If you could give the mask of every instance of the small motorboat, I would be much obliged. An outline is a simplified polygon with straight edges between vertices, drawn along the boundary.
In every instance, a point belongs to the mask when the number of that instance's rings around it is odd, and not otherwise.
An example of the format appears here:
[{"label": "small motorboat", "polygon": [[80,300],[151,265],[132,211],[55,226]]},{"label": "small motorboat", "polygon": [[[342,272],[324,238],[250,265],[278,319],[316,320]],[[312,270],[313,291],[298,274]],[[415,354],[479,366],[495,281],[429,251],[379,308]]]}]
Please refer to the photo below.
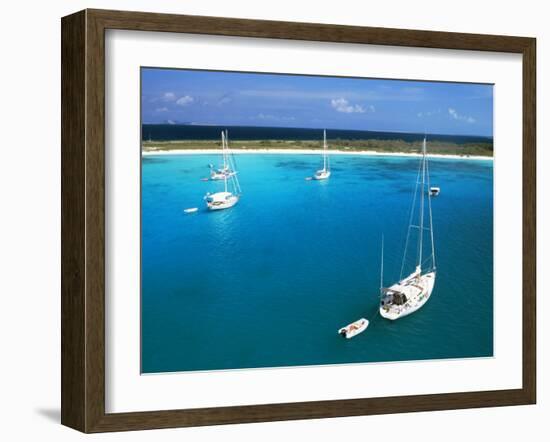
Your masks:
[{"label": "small motorboat", "polygon": [[190,208],[184,209],[184,212],[189,214],[192,213],[196,213],[198,210],[198,208],[194,207],[195,208]]},{"label": "small motorboat", "polygon": [[369,325],[369,320],[362,318],[338,330],[338,334],[347,339],[350,339],[363,332]]},{"label": "small motorboat", "polygon": [[429,192],[430,192],[430,196],[438,196],[440,193],[441,189],[438,187],[430,187]]}]

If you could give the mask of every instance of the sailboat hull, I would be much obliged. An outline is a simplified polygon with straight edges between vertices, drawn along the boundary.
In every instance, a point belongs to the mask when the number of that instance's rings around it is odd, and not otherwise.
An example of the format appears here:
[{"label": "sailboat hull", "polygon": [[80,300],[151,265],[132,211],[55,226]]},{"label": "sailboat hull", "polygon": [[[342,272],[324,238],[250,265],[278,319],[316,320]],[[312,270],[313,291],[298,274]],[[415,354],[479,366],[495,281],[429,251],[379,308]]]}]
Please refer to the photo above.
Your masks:
[{"label": "sailboat hull", "polygon": [[219,201],[207,202],[207,208],[212,211],[219,210],[227,209],[232,207],[237,204],[239,200],[239,196],[233,196],[226,199],[228,200],[223,201]]},{"label": "sailboat hull", "polygon": [[235,175],[236,173],[228,169],[225,171],[219,170],[215,172],[212,173],[210,177],[211,180],[223,180],[227,178],[229,178]]},{"label": "sailboat hull", "polygon": [[212,194],[206,194],[205,198],[208,210],[221,210],[230,208],[237,204],[239,200],[239,196],[226,191]]},{"label": "sailboat hull", "polygon": [[[435,270],[423,275],[413,274],[390,287],[387,294],[382,300],[382,304],[380,307],[380,315],[385,318],[391,320],[396,320],[412,314],[424,306],[431,296],[435,283],[436,275]],[[406,302],[395,303],[395,299],[404,299],[401,297],[398,298],[397,294],[406,296]]]},{"label": "sailboat hull", "polygon": [[225,175],[220,173],[221,174],[215,173],[217,174],[212,174],[210,178],[212,180],[223,180],[227,177]]},{"label": "sailboat hull", "polygon": [[315,180],[324,180],[329,178],[331,174],[331,172],[329,171],[320,170],[319,172],[318,170],[312,178]]}]

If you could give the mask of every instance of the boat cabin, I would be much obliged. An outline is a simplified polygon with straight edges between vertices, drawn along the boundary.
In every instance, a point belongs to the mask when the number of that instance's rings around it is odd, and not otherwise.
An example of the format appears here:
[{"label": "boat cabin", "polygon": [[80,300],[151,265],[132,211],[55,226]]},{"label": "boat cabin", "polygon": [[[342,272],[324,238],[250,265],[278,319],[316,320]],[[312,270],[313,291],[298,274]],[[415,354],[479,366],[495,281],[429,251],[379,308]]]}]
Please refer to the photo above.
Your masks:
[{"label": "boat cabin", "polygon": [[404,305],[407,301],[407,296],[403,293],[395,290],[389,289],[384,289],[384,295],[381,299],[381,306],[385,306],[390,304],[395,305]]}]

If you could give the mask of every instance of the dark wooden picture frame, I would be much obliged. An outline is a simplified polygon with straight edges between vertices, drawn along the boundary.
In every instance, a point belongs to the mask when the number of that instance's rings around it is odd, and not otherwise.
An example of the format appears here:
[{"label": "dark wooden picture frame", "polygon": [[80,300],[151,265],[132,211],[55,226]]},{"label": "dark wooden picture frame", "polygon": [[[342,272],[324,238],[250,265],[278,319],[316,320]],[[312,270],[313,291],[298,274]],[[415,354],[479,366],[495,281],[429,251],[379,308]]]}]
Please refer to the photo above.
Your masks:
[{"label": "dark wooden picture frame", "polygon": [[[98,10],[85,10],[62,18],[62,305],[62,397],[61,420],[63,424],[84,432],[97,432],[333,417],[528,404],[535,404],[536,397],[536,40],[532,38],[332,25]],[[519,389],[291,403],[124,413],[105,413],[105,79],[105,33],[107,29],[167,32],[398,46],[517,53],[522,55],[523,77],[523,320],[522,354],[523,382]]]}]

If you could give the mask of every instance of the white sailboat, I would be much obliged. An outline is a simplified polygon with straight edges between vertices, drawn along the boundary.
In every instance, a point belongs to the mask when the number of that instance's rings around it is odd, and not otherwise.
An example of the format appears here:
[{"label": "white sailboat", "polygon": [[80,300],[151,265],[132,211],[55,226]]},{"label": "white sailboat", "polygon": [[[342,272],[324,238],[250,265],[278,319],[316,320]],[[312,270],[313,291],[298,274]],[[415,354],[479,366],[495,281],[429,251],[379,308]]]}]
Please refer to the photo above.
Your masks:
[{"label": "white sailboat", "polygon": [[227,131],[221,131],[222,145],[222,158],[223,164],[220,168],[214,169],[213,165],[210,165],[211,172],[210,177],[211,180],[222,180],[226,178],[235,174],[236,172],[232,170],[230,164],[230,160],[228,148],[228,135]]},{"label": "white sailboat", "polygon": [[[431,295],[435,284],[436,274],[436,269],[431,206],[431,192],[427,192],[426,188],[430,189],[428,162],[426,154],[426,138],[423,139],[422,158],[419,166],[405,245],[405,249],[402,262],[400,280],[389,287],[383,287],[383,245],[382,249],[381,282],[380,295],[380,306],[379,310],[382,317],[391,320],[395,320],[406,316],[418,310],[427,302]],[[410,235],[412,229],[418,229],[418,244],[416,266],[415,270],[404,278],[402,278]],[[431,255],[426,258],[423,257],[423,249],[424,231],[430,231]],[[418,215],[419,219],[418,224],[413,224],[416,202],[419,189],[420,191],[420,209]],[[425,198],[426,194],[428,201],[429,227],[425,227]]]},{"label": "white sailboat", "polygon": [[328,146],[327,148],[326,135],[326,129],[323,133],[324,134],[323,147],[323,169],[317,170],[312,178],[315,180],[324,180],[329,178],[331,174],[329,160],[327,152]]},{"label": "white sailboat", "polygon": [[241,188],[237,177],[237,173],[233,158],[228,152],[227,135],[226,131],[225,136],[222,131],[222,143],[226,152],[224,156],[224,169],[231,172],[222,172],[222,178],[220,178],[224,183],[224,191],[213,193],[207,193],[204,198],[209,210],[220,210],[232,207],[239,201],[241,193]]}]

